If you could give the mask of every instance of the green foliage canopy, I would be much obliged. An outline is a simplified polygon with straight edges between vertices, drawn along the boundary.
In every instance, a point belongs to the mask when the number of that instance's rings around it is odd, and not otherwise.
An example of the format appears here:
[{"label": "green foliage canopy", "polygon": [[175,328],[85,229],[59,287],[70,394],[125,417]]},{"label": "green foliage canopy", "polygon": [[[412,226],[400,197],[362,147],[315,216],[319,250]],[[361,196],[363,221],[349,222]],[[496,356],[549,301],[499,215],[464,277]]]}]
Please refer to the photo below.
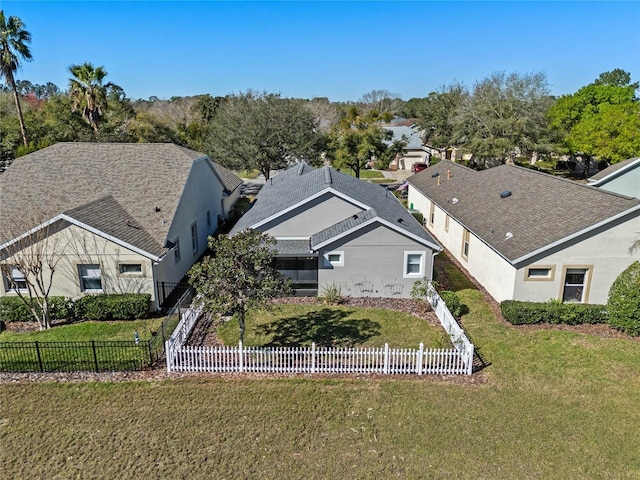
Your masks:
[{"label": "green foliage canopy", "polygon": [[631,335],[640,335],[640,262],[636,261],[620,274],[610,288],[607,306],[608,314],[608,322],[613,327],[622,330]]}]

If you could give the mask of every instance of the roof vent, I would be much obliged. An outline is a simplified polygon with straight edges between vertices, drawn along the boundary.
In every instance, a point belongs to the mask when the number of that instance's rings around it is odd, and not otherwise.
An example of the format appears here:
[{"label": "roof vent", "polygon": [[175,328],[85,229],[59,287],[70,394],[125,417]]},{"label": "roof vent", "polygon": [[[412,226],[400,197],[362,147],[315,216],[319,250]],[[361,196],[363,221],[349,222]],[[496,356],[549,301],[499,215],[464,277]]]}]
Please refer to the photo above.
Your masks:
[{"label": "roof vent", "polygon": [[499,194],[501,198],[506,198],[512,195],[512,192],[509,190],[505,190]]},{"label": "roof vent", "polygon": [[454,204],[458,203],[459,200],[458,199],[454,197],[452,200],[452,204]]},{"label": "roof vent", "polygon": [[513,237],[513,233],[511,232],[507,232],[505,236],[505,240],[507,240]]},{"label": "roof vent", "polygon": [[305,165],[304,162],[300,162],[298,166],[297,175],[302,175],[304,173],[304,169]]},{"label": "roof vent", "polygon": [[358,219],[358,215],[356,214],[355,213],[352,217],[353,221],[354,220]]},{"label": "roof vent", "polygon": [[327,184],[332,184],[331,172],[329,168],[327,166],[324,171],[324,183]]},{"label": "roof vent", "polygon": [[160,212],[161,210],[161,208],[156,206],[155,208],[155,212]]},{"label": "roof vent", "polygon": [[432,173],[431,177],[434,178],[439,176],[440,174],[439,172],[435,172],[433,173]]},{"label": "roof vent", "polygon": [[397,221],[399,222],[397,223],[402,223],[405,221],[401,218],[400,217]]}]

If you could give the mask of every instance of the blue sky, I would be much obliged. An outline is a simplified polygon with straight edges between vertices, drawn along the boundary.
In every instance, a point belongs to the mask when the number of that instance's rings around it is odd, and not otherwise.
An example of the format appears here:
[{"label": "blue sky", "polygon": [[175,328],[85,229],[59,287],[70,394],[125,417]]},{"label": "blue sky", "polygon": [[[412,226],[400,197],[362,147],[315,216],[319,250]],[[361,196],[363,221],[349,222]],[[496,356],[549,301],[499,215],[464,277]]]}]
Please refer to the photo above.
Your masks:
[{"label": "blue sky", "polygon": [[121,86],[130,98],[183,96],[201,94],[223,95],[253,89],[279,93],[288,97],[310,98],[326,96],[333,101],[356,100],[371,89],[386,89],[404,98],[423,97],[440,86],[459,81],[469,86],[497,71],[525,73],[545,72],[553,94],[573,93],[605,71],[620,68],[630,72],[634,81],[640,80],[640,1],[613,2],[530,2],[432,1],[390,2],[318,2],[112,1],[58,1],[0,0],[0,7],[8,15],[20,16],[32,35],[33,62],[25,63],[17,78],[43,84],[49,81],[67,89],[70,65],[87,61],[106,67],[109,80]]}]

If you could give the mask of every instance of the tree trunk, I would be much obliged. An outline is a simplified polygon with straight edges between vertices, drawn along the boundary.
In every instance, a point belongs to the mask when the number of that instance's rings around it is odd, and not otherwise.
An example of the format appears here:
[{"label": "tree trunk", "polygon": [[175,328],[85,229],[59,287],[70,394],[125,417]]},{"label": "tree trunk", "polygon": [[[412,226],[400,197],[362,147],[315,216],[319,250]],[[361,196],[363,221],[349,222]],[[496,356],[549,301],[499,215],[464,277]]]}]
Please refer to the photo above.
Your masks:
[{"label": "tree trunk", "polygon": [[14,80],[12,76],[8,79],[13,91],[14,95],[14,99],[18,115],[24,147],[28,145],[26,129],[20,103],[16,85]]},{"label": "tree trunk", "polygon": [[244,310],[242,310],[237,313],[238,322],[240,331],[240,341],[244,343],[245,323],[245,314]]}]

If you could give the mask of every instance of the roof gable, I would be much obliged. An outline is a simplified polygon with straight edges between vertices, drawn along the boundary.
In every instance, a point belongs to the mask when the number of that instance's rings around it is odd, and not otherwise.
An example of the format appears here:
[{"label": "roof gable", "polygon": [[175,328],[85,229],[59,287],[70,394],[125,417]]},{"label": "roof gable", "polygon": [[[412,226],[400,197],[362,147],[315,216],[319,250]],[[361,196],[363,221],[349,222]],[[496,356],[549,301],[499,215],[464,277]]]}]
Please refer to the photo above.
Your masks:
[{"label": "roof gable", "polygon": [[630,170],[640,167],[640,157],[634,157],[624,161],[611,165],[589,178],[590,185],[601,185],[625,173]]}]

